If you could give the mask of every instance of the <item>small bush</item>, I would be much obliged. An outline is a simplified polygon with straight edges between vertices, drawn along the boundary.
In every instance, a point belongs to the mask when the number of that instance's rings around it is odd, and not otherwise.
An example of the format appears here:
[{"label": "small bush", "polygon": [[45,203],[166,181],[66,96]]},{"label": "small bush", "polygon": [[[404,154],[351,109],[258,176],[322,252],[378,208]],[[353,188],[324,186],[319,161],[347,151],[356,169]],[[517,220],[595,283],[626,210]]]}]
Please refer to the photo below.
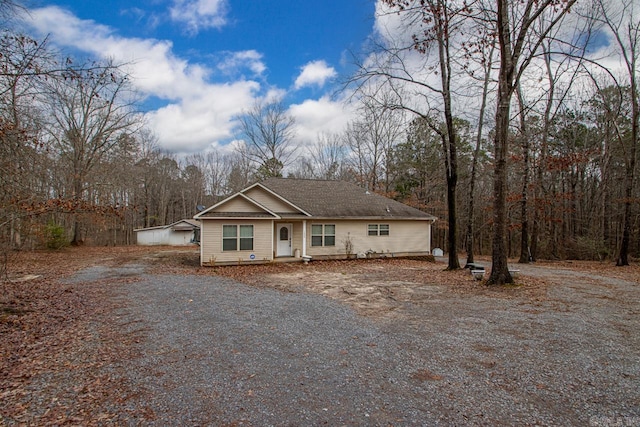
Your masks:
[{"label": "small bush", "polygon": [[581,260],[603,261],[610,258],[611,254],[604,242],[600,239],[585,236],[581,236],[571,241],[565,242],[565,255],[566,259]]},{"label": "small bush", "polygon": [[49,222],[45,229],[46,237],[46,245],[48,249],[56,250],[60,249],[69,245],[68,239],[66,239],[64,227],[60,225],[53,222]]},{"label": "small bush", "polygon": [[352,239],[350,235],[350,233],[348,233],[346,238],[343,241],[345,252],[348,258],[353,254],[354,254],[354,244]]}]

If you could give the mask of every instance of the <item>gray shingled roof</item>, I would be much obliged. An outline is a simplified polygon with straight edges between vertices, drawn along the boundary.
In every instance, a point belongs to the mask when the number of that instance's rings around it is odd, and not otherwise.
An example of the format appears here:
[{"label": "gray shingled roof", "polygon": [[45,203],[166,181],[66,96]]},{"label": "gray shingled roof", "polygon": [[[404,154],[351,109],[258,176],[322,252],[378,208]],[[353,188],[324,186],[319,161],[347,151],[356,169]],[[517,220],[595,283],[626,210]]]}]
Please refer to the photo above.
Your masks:
[{"label": "gray shingled roof", "polygon": [[359,218],[366,217],[408,219],[436,219],[434,216],[391,199],[367,191],[356,185],[342,181],[274,178],[269,178],[260,184],[302,209],[313,216],[323,218]]}]

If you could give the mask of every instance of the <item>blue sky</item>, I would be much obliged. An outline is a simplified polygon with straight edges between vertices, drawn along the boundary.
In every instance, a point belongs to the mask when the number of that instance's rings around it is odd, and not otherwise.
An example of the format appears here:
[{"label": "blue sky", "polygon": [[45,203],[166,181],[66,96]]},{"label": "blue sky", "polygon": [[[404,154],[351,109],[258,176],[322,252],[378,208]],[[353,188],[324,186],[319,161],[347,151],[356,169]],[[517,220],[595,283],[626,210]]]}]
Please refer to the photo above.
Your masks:
[{"label": "blue sky", "polygon": [[352,71],[351,52],[357,52],[375,29],[375,0],[146,0],[134,2],[121,0],[36,0],[25,27],[37,37],[49,36],[51,43],[61,50],[80,58],[113,58],[118,62],[127,62],[137,90],[145,97],[142,107],[161,147],[182,154],[216,148],[225,150],[238,135],[235,117],[262,97],[282,99],[297,120],[299,145],[311,143],[319,132],[339,132],[346,124],[350,112],[336,93],[341,78]]},{"label": "blue sky", "polygon": [[[260,100],[281,100],[296,121],[296,146],[312,146],[320,133],[341,133],[354,116],[354,105],[348,104],[349,94],[339,91],[341,79],[353,72],[351,53],[360,53],[369,36],[392,45],[409,43],[412,34],[401,17],[389,10],[381,0],[143,0],[135,2],[120,0],[24,0],[32,2],[29,16],[25,18],[25,29],[39,39],[47,37],[52,45],[77,58],[113,59],[118,63],[125,63],[137,91],[142,97],[141,107],[147,125],[157,138],[159,147],[181,155],[213,149],[228,152],[241,143],[237,117]],[[425,65],[433,60],[413,51],[404,51],[403,64],[416,80],[429,82],[437,87],[439,78]],[[592,58],[614,70],[620,68],[619,56],[611,52],[604,36],[600,36]],[[473,122],[476,117],[478,96],[466,96],[456,100],[454,113]],[[414,87],[407,87],[405,99],[423,109],[426,97]],[[537,72],[544,67],[530,67],[526,80],[534,83],[531,94],[541,89]],[[455,80],[458,87],[473,88],[477,82],[460,77]],[[438,106],[438,94],[430,91],[427,105]],[[571,33],[574,29],[571,18],[579,14],[572,14],[562,30]],[[366,62],[375,63],[375,54],[361,57]]]}]

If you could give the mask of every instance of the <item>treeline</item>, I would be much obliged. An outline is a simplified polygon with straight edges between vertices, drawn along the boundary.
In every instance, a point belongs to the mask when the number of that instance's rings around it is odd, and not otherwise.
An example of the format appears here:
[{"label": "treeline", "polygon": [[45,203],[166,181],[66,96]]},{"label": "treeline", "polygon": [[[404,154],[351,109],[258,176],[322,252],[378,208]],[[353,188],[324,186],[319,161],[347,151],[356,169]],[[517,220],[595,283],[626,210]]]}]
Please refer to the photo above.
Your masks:
[{"label": "treeline", "polygon": [[[536,81],[527,85],[524,80],[511,81],[514,97],[509,101],[507,138],[501,140],[498,123],[501,78],[498,34],[491,25],[497,21],[486,19],[476,41],[447,43],[434,32],[434,20],[407,19],[406,34],[415,34],[405,44],[377,43],[350,81],[358,107],[347,129],[319,135],[315,143],[303,147],[296,138],[296,123],[282,104],[258,102],[238,118],[238,139],[245,142],[226,152],[212,151],[179,157],[160,149],[137,109],[131,78],[118,63],[77,63],[72,59],[61,60],[45,41],[4,29],[0,41],[0,224],[3,251],[71,244],[117,245],[134,243],[134,229],[168,224],[194,215],[199,205],[208,206],[258,180],[271,176],[347,180],[436,215],[432,246],[475,254],[496,254],[496,209],[504,211],[504,253],[525,262],[541,258],[617,259],[627,235],[627,253],[640,257],[637,175],[638,113],[637,69],[632,68],[629,75],[593,71],[584,57],[557,54],[559,35],[545,31],[527,54],[538,67],[533,73],[520,75]],[[473,23],[473,13],[454,3],[385,1],[391,11],[436,17],[457,7]],[[640,39],[636,22],[634,40],[618,46],[635,68]],[[601,3],[602,12],[589,22],[607,25],[606,11]],[[496,183],[503,183],[504,193],[496,192]],[[522,11],[525,3],[509,6]],[[401,61],[412,58],[413,68]],[[524,34],[526,44],[536,38]],[[459,86],[446,86],[458,78]],[[460,107],[465,101],[474,108]]]},{"label": "treeline", "polygon": [[[541,258],[615,259],[616,265],[628,265],[630,255],[638,255],[638,198],[636,169],[640,131],[640,99],[638,91],[638,60],[640,53],[640,26],[632,1],[536,1],[511,2],[507,0],[464,2],[441,0],[381,0],[378,10],[378,37],[372,42],[370,53],[358,61],[359,70],[350,80],[361,96],[383,111],[402,111],[414,118],[405,145],[409,158],[415,155],[416,167],[412,169],[396,157],[390,162],[411,179],[397,187],[403,197],[412,196],[418,204],[446,200],[446,239],[450,269],[459,268],[458,249],[466,248],[467,262],[473,261],[473,252],[490,253],[493,262],[488,284],[512,283],[506,257],[517,256],[522,263]],[[422,158],[437,158],[429,171],[440,168],[439,181],[446,191],[425,191]]]}]

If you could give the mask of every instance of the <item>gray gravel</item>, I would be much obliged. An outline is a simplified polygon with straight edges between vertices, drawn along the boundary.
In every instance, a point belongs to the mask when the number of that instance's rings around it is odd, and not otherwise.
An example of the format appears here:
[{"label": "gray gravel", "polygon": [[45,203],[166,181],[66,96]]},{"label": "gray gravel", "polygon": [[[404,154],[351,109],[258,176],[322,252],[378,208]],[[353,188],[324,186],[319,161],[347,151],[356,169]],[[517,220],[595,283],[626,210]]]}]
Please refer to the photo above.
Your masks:
[{"label": "gray gravel", "polygon": [[[141,280],[123,285],[119,309],[112,320],[126,334],[139,336],[141,356],[114,368],[114,372],[125,372],[138,393],[129,397],[116,422],[133,425],[534,425],[640,425],[640,286],[632,282],[602,278],[607,283],[593,284],[573,272],[557,272],[558,285],[551,287],[549,300],[532,301],[481,296],[440,295],[426,306],[405,306],[399,320],[363,318],[346,306],[319,295],[283,292],[246,286],[224,278],[215,277],[143,274],[137,267],[108,272],[84,271],[83,281],[95,274],[135,274]],[[544,274],[532,266],[527,274]]]}]

